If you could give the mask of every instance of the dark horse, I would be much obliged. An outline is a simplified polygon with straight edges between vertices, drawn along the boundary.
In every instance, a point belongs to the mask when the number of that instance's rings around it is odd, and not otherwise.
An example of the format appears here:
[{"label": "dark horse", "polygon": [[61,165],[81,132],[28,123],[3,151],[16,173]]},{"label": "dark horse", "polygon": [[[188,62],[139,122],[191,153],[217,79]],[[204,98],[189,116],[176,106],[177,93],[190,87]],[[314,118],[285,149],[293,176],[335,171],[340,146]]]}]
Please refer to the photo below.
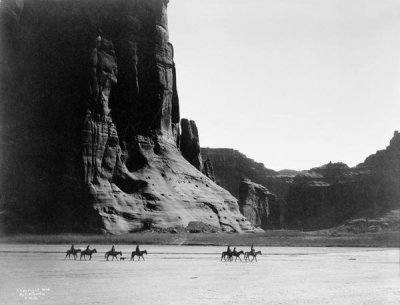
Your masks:
[{"label": "dark horse", "polygon": [[70,258],[71,260],[70,255],[72,255],[74,256],[74,260],[76,260],[77,256],[77,254],[81,252],[81,250],[79,249],[70,249],[66,251],[66,253],[65,260],[68,256],[69,260]]},{"label": "dark horse", "polygon": [[113,261],[115,257],[118,261],[118,257],[117,257],[118,255],[122,256],[122,252],[110,251],[109,251],[105,253],[105,257],[108,262],[108,257],[110,256],[114,257],[112,259]]},{"label": "dark horse", "polygon": [[235,257],[235,261],[236,261],[238,257],[241,262],[240,254],[241,255],[245,253],[241,250],[242,251],[236,252],[237,251],[232,252],[231,261],[233,258],[234,257]]},{"label": "dark horse", "polygon": [[229,262],[230,260],[231,262],[233,253],[232,251],[224,251],[223,253],[222,251],[221,258],[221,262],[223,258],[226,262],[227,260],[227,258]]},{"label": "dark horse", "polygon": [[[244,256],[245,260],[251,261],[253,261],[255,259],[257,262],[257,255],[262,255],[261,251],[256,251],[258,252],[246,252]],[[250,256],[252,256],[252,259],[250,260]]]},{"label": "dark horse", "polygon": [[134,260],[134,256],[138,256],[138,261],[139,261],[141,257],[144,261],[145,260],[143,255],[146,254],[148,254],[146,250],[142,250],[144,251],[133,251],[131,255],[131,260]]},{"label": "dark horse", "polygon": [[82,259],[82,255],[86,261],[86,256],[89,256],[89,260],[91,260],[92,256],[93,253],[97,253],[97,250],[95,249],[91,249],[93,250],[85,250],[81,251],[80,260]]}]

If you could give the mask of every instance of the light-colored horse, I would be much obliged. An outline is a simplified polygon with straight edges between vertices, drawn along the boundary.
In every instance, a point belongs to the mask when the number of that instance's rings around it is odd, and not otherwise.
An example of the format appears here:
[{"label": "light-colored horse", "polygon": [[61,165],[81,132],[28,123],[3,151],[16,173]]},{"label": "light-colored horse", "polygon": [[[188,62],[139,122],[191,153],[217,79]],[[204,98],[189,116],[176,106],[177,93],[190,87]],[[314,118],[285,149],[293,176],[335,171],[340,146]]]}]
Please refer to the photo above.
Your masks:
[{"label": "light-colored horse", "polygon": [[91,260],[93,253],[97,253],[97,250],[96,249],[88,250],[84,249],[86,250],[82,250],[81,252],[80,259],[81,261],[83,255],[84,260],[86,260],[86,256],[89,256],[89,260]]},{"label": "light-colored horse", "polygon": [[146,254],[146,255],[148,254],[146,250],[142,250],[144,251],[133,251],[131,255],[131,260],[134,260],[134,257],[137,256],[138,256],[138,261],[139,261],[141,257],[144,261],[145,260],[143,255]]}]

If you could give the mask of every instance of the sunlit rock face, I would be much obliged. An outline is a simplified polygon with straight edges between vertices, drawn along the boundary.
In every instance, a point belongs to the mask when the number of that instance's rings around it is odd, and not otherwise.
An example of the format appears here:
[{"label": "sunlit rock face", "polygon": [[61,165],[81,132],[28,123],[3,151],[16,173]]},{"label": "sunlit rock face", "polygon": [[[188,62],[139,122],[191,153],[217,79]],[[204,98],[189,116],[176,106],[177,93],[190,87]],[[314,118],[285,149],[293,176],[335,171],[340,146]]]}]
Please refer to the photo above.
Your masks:
[{"label": "sunlit rock face", "polygon": [[256,227],[264,229],[269,229],[279,224],[279,205],[274,194],[270,193],[266,188],[259,184],[253,182],[248,179],[242,179],[239,188],[239,204],[240,210],[245,217]]},{"label": "sunlit rock face", "polygon": [[1,4],[1,20],[4,30],[1,37],[3,55],[1,77],[3,89],[2,110],[2,151],[6,152],[0,161],[3,174],[1,184],[3,219],[7,214],[7,230],[43,232],[66,231],[86,231],[122,233],[146,229],[165,230],[178,227],[187,227],[190,223],[203,224],[208,228],[239,232],[252,229],[251,225],[240,213],[236,198],[200,172],[202,165],[193,166],[183,157],[180,150],[180,121],[175,64],[173,60],[174,49],[168,38],[167,0],[115,0],[81,1],[53,0],[19,1],[3,0]]}]

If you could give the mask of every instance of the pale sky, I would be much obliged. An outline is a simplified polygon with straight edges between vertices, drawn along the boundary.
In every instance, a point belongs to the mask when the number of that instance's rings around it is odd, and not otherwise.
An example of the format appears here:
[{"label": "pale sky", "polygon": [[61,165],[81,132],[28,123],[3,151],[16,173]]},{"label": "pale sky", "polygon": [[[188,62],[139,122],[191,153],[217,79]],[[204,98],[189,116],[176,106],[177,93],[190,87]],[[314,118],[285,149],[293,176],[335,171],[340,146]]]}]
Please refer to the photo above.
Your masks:
[{"label": "pale sky", "polygon": [[361,162],[369,155],[387,146],[395,130],[400,129],[400,0],[172,0],[169,4],[169,23],[170,41],[174,44],[181,112],[181,117],[195,120],[199,130],[201,147],[235,148],[271,169],[306,169],[327,163],[341,161],[353,166]]}]

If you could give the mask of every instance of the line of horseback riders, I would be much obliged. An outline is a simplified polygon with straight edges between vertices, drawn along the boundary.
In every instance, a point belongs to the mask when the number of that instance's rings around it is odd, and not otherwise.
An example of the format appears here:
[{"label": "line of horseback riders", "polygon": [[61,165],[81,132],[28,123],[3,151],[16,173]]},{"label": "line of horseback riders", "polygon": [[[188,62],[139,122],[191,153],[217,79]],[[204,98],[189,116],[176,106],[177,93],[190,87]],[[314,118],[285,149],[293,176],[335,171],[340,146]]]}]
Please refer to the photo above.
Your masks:
[{"label": "line of horseback riders", "polygon": [[228,244],[227,250],[223,252],[222,253],[221,258],[221,262],[223,258],[226,261],[233,261],[233,258],[235,258],[235,262],[239,257],[240,262],[241,260],[240,255],[244,255],[244,260],[246,261],[250,261],[252,262],[253,260],[257,261],[257,255],[262,255],[261,251],[255,251],[255,250],[252,244],[250,250],[251,251],[246,252],[242,251],[244,250],[236,251],[236,247],[234,247],[233,251],[231,250],[229,245]]},{"label": "line of horseback riders", "polygon": [[[87,245],[86,249],[82,250],[83,249],[75,249],[74,245],[72,244],[70,249],[66,251],[66,254],[65,259],[68,257],[70,260],[72,255],[76,261],[78,253],[80,253],[80,261],[83,257],[85,261],[86,260],[86,256],[89,256],[89,260],[91,260],[93,253],[97,253],[97,249],[90,249],[90,245]],[[108,262],[108,258],[111,256],[113,261],[115,257],[118,261],[118,255],[120,256],[120,260],[125,260],[125,257],[122,257],[122,252],[120,251],[116,251],[115,248],[114,244],[109,252],[108,250],[105,254],[105,258]],[[135,250],[131,254],[131,260],[134,260],[135,255],[136,256],[138,257],[138,261],[139,261],[141,257],[144,261],[144,254],[148,254],[146,250],[141,251],[139,247],[139,245],[137,245]]]}]

